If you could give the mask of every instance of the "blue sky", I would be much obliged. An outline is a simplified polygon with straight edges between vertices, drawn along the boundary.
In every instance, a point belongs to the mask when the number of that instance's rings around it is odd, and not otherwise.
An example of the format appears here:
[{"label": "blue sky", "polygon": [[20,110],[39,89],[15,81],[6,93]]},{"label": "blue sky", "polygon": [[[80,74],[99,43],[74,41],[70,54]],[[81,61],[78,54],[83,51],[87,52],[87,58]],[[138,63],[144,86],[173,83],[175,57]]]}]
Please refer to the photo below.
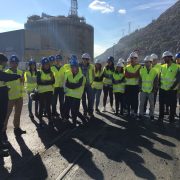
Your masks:
[{"label": "blue sky", "polygon": [[[121,37],[128,34],[128,27],[129,21],[131,24],[131,31],[132,33],[135,29],[143,27],[150,23],[154,19],[155,19],[163,12],[168,8],[178,1],[176,0],[116,0],[78,0],[79,7],[78,12],[79,16],[84,16],[88,24],[94,25],[95,35],[95,56],[100,54],[109,47],[118,42]],[[1,4],[0,9],[0,32],[8,31],[16,29],[21,29],[26,21],[27,17],[33,14],[37,14],[39,15],[43,12],[52,15],[68,15],[70,7],[70,0],[4,0],[0,0]]]}]

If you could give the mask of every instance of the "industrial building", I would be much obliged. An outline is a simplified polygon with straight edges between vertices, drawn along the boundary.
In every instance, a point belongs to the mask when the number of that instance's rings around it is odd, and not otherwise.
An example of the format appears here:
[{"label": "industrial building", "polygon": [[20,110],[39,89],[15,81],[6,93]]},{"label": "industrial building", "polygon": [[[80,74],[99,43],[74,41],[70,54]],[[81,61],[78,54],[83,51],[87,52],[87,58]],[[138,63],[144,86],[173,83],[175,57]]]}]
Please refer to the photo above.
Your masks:
[{"label": "industrial building", "polygon": [[70,56],[71,54],[75,54],[80,57],[81,53],[88,52],[93,59],[94,55],[94,29],[91,25],[87,24],[84,17],[79,17],[77,12],[78,7],[77,0],[71,0],[71,7],[70,12],[68,16],[51,16],[44,13],[40,16],[36,15],[29,16],[25,25],[25,29],[21,30],[14,31],[2,33],[0,33],[0,51],[8,55],[13,54],[17,54],[23,62],[32,57],[38,59],[43,56],[48,56],[60,52],[66,57]]}]

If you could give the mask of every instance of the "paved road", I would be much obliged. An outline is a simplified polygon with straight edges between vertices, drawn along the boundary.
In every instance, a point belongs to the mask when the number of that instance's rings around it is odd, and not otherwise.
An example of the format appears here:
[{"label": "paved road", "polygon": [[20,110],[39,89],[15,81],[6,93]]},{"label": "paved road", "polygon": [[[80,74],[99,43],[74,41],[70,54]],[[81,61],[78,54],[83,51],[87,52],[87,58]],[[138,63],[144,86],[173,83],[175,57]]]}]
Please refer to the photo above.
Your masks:
[{"label": "paved road", "polygon": [[144,123],[134,120],[114,116],[110,111],[96,116],[96,118],[90,122],[88,126],[86,127],[81,126],[75,129],[69,129],[57,119],[56,124],[56,129],[51,129],[47,126],[42,130],[38,128],[37,120],[32,122],[28,117],[27,110],[27,106],[25,101],[22,116],[22,128],[27,130],[27,134],[23,135],[22,138],[17,139],[14,137],[12,123],[12,118],[10,119],[8,131],[9,138],[12,145],[11,152],[11,157],[5,158],[4,162],[0,161],[5,166],[0,166],[0,179],[53,179],[75,179],[79,180],[94,179],[113,179],[117,180],[122,179],[170,179],[175,180],[180,178],[180,130],[178,126],[171,126],[167,123],[165,123],[165,127],[159,127],[154,123],[150,123],[146,118]]}]

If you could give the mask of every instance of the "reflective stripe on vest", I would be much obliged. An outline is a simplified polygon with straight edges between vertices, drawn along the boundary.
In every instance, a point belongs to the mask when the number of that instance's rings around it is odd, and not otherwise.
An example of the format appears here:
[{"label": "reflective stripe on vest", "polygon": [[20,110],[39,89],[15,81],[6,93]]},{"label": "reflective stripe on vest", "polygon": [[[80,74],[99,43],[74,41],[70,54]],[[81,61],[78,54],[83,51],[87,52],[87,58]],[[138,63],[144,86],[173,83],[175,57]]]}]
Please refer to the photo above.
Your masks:
[{"label": "reflective stripe on vest", "polygon": [[[127,65],[126,68],[127,72],[132,73],[136,73],[137,71],[137,70],[142,66],[138,64],[133,67],[132,65]],[[138,85],[139,83],[139,78],[126,78],[126,85]]]},{"label": "reflective stripe on vest", "polygon": [[[41,93],[49,92],[53,92],[53,89],[54,91],[53,85],[38,85],[38,92]],[[42,71],[40,72],[41,74],[41,80],[43,80],[47,81],[51,80],[51,78],[50,73],[46,74]]]},{"label": "reflective stripe on vest", "polygon": [[[118,92],[123,93],[125,92],[125,83],[123,82],[124,83],[114,84],[113,85],[113,91],[114,93]],[[114,80],[117,81],[121,80],[124,76],[124,74],[120,73],[121,74],[115,73],[113,75]]]},{"label": "reflective stripe on vest", "polygon": [[[9,100],[13,100],[18,99],[22,97],[23,97],[24,89],[23,83],[19,80],[21,79],[16,79],[18,80],[10,81],[6,83],[7,85],[10,89],[8,92],[9,98]],[[10,69],[8,69],[4,72],[11,74],[17,74],[21,76],[23,75],[23,72],[20,70],[18,68],[16,73],[15,73]]]},{"label": "reflective stripe on vest", "polygon": [[[101,90],[103,87],[103,81],[99,82],[93,81],[92,86],[91,87],[95,89]],[[94,69],[94,76],[97,77],[101,77],[103,75],[103,71],[99,72],[100,71],[96,72],[95,71]]]},{"label": "reflective stripe on vest", "polygon": [[155,79],[158,74],[158,72],[153,68],[150,69],[149,74],[146,67],[143,67],[142,69],[141,67],[140,74],[142,81],[142,91],[147,93],[151,93],[153,89],[154,84],[153,84]]},{"label": "reflective stripe on vest", "polygon": [[74,78],[72,73],[73,72],[69,71],[65,74],[65,81],[67,80],[71,83],[78,83],[83,76],[83,83],[81,87],[74,89],[72,89],[65,87],[65,95],[71,97],[75,98],[80,99],[82,98],[83,90],[84,92],[84,87],[86,82],[86,78],[83,75],[81,71],[79,71],[77,75]]},{"label": "reflective stripe on vest", "polygon": [[[176,64],[172,63],[171,66],[168,67],[167,64],[162,65],[161,74],[161,89],[168,90],[170,89],[176,80],[176,76],[178,71],[178,66]],[[173,89],[176,90],[177,90],[177,86],[176,88]]]},{"label": "reflective stripe on vest", "polygon": [[109,78],[105,77],[103,79],[103,83],[108,85],[112,85],[112,80],[113,74],[114,72],[108,69],[108,71],[106,67],[105,66],[104,70],[104,74],[108,76],[109,76]]},{"label": "reflective stripe on vest", "polygon": [[30,71],[26,71],[24,77],[25,75],[25,87],[28,92],[32,92],[36,87],[37,89],[37,77],[34,72],[32,76]]}]

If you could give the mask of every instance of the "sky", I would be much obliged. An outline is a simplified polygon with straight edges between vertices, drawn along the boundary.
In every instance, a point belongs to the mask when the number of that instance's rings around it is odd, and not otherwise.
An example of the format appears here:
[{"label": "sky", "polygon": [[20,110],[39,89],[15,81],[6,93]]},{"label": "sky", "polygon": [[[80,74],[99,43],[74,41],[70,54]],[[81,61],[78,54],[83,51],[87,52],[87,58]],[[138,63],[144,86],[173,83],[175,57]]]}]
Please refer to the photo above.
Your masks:
[{"label": "sky", "polygon": [[[160,14],[174,4],[178,0],[78,0],[78,15],[86,18],[86,22],[94,27],[94,46],[95,56],[99,55],[105,51],[105,50],[118,42],[120,38],[130,33],[139,28],[141,28],[149,24],[153,20],[158,18]],[[43,12],[50,15],[63,15],[67,16],[69,12],[71,0],[4,0],[0,0],[0,32],[10,31],[23,28],[28,16],[35,14],[39,15]]]}]

